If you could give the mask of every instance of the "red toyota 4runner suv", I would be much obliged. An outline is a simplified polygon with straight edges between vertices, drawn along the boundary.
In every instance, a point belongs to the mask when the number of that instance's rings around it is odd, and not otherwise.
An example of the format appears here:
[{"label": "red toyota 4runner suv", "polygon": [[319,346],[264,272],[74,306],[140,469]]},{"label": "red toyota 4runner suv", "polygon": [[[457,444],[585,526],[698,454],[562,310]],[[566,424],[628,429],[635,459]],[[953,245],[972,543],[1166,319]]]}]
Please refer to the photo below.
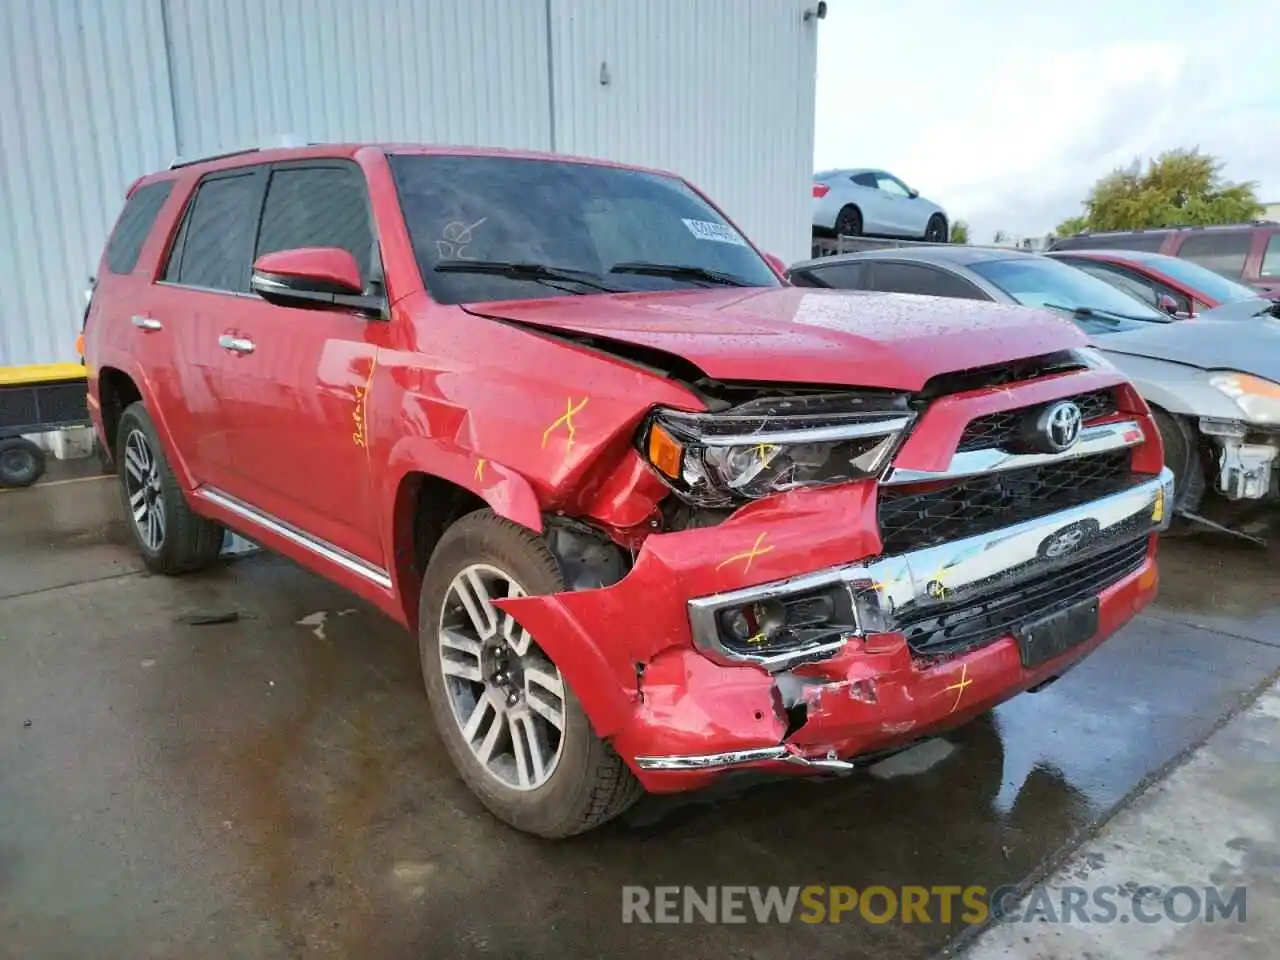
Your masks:
[{"label": "red toyota 4runner suv", "polygon": [[136,182],[105,248],[85,327],[91,415],[114,457],[135,543],[153,572],[183,574],[213,563],[229,527],[369,600],[416,634],[430,710],[458,771],[487,807],[516,828],[549,837],[577,833],[616,816],[641,793],[697,789],[730,769],[802,774],[846,771],[1056,678],[1142,609],[1157,591],[1156,534],[1166,522],[1171,479],[1145,402],[1070,323],[1024,308],[952,300],[791,288],[714,204],[675,175],[559,156],[356,144],[248,152],[177,166]]}]

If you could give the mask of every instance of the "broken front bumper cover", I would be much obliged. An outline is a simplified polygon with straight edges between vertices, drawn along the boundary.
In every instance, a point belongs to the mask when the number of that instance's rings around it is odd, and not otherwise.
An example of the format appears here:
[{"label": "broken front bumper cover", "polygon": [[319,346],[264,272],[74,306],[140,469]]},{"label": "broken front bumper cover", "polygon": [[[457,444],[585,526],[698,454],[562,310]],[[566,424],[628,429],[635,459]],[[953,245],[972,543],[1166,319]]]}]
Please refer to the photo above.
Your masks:
[{"label": "broken front bumper cover", "polygon": [[[1155,594],[1155,572],[1151,558],[1102,592],[1098,634],[1053,660],[1029,670],[1021,665],[1014,641],[992,642],[949,659],[947,675],[917,664],[903,641],[895,650],[869,651],[868,643],[893,633],[894,620],[922,607],[957,602],[976,594],[990,595],[1120,545],[1147,538],[1169,526],[1174,476],[1166,469],[1161,474],[1121,492],[1083,506],[965,540],[863,564],[854,564],[689,601],[690,617],[698,650],[721,668],[751,664],[774,675],[784,672],[792,687],[810,684],[827,701],[815,718],[824,730],[786,742],[705,753],[636,755],[632,760],[651,790],[666,788],[657,778],[693,778],[735,767],[791,768],[799,772],[846,772],[855,769],[863,756],[967,717],[1060,674],[1123,624]],[[758,658],[725,647],[720,641],[715,616],[724,607],[835,583],[862,598],[855,609],[880,621],[863,625],[832,647]],[[961,712],[961,700],[969,685],[977,687]],[[690,677],[691,686],[704,671],[695,668]],[[809,674],[797,679],[790,669]]]},{"label": "broken front bumper cover", "polygon": [[1174,480],[1167,468],[1160,475],[1097,501],[984,534],[866,563],[858,563],[688,601],[694,644],[710,659],[726,665],[753,663],[772,672],[832,654],[847,642],[845,637],[821,645],[769,654],[757,654],[725,646],[717,619],[722,611],[834,586],[848,591],[856,621],[853,637],[895,631],[898,620],[933,606],[953,603],[981,593],[991,593],[1077,562],[1084,557],[1169,527]]}]

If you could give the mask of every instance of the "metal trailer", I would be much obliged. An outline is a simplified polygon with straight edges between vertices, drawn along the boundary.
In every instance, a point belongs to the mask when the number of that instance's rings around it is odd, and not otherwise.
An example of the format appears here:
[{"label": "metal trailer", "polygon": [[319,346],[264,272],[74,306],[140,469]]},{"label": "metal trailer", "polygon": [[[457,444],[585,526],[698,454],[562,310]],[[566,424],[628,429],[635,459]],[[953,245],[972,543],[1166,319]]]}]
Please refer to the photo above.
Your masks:
[{"label": "metal trailer", "polygon": [[45,451],[24,436],[90,424],[86,393],[85,369],[79,362],[16,367],[0,367],[0,487],[24,487],[35,483],[46,469]]}]

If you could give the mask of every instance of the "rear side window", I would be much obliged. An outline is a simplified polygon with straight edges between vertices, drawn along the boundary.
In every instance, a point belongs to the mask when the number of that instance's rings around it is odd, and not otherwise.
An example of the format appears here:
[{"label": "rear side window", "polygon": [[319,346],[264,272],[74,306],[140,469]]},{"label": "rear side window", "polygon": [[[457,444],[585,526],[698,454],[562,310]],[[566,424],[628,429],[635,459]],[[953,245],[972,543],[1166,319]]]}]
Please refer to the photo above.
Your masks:
[{"label": "rear side window", "polygon": [[1280,232],[1269,236],[1260,272],[1263,277],[1280,277]]},{"label": "rear side window", "polygon": [[112,231],[106,247],[106,264],[112,274],[129,274],[134,270],[143,246],[164,204],[172,191],[173,180],[151,183],[138,187],[128,199]]},{"label": "rear side window", "polygon": [[871,289],[882,291],[965,299],[990,299],[975,286],[961,278],[934,267],[915,264],[887,262],[876,262],[872,268]]},{"label": "rear side window", "polygon": [[807,268],[792,275],[792,282],[798,286],[821,287],[839,289],[861,289],[865,271],[862,262],[849,262]]},{"label": "rear side window", "polygon": [[1251,242],[1251,234],[1248,230],[1208,232],[1187,236],[1178,250],[1176,255],[1228,277],[1237,278],[1241,276]]},{"label": "rear side window", "polygon": [[347,250],[355,259],[365,280],[369,278],[374,246],[367,192],[363,177],[353,166],[336,165],[281,168],[273,171],[269,182],[254,258],[282,250],[310,247],[333,247]]},{"label": "rear side window", "polygon": [[190,205],[163,279],[184,285],[229,292],[248,292],[254,236],[261,199],[262,172],[256,168],[225,175],[215,175],[200,184]]}]

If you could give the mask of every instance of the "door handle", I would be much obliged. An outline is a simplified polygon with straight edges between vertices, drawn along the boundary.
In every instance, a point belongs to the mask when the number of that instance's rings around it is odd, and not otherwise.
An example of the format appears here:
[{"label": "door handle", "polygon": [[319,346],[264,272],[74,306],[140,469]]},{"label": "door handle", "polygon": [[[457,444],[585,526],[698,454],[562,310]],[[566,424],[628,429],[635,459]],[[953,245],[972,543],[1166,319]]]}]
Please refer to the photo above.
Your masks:
[{"label": "door handle", "polygon": [[221,348],[240,354],[245,354],[252,353],[255,348],[253,342],[247,339],[235,337],[231,335],[225,334],[220,336],[218,342]]},{"label": "door handle", "polygon": [[134,326],[147,331],[157,331],[162,329],[162,323],[158,320],[153,318],[140,315],[133,315],[130,320]]}]

